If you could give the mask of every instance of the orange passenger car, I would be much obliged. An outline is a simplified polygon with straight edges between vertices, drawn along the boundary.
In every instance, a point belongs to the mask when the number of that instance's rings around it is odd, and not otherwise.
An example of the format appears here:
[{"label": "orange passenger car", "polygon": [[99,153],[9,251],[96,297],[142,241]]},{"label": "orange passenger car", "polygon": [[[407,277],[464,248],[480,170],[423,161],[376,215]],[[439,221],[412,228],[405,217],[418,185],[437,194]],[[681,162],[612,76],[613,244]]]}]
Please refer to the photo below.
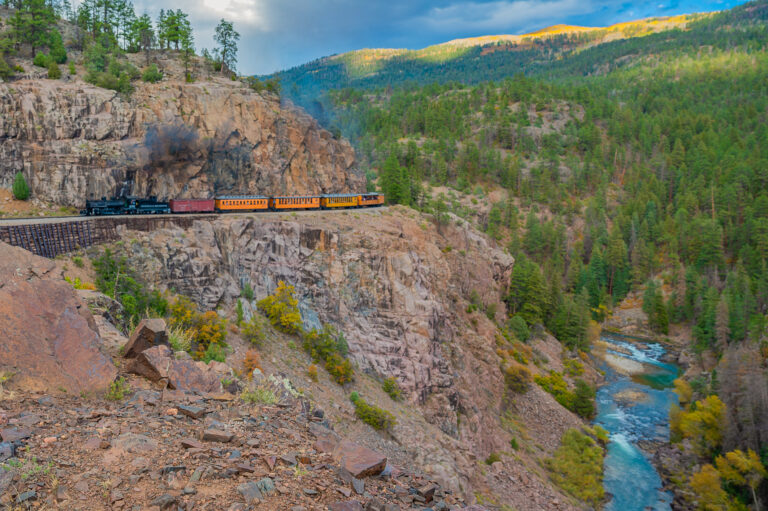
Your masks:
[{"label": "orange passenger car", "polygon": [[269,207],[269,198],[264,196],[249,196],[244,195],[240,196],[221,196],[215,198],[215,209],[217,212],[238,211],[248,211],[267,210]]},{"label": "orange passenger car", "polygon": [[323,209],[332,208],[340,208],[357,207],[359,204],[359,195],[353,194],[338,194],[336,195],[325,195],[321,197],[320,204]]},{"label": "orange passenger car", "polygon": [[283,197],[274,197],[270,198],[270,209],[275,210],[298,209],[316,209],[320,207],[320,196],[285,196]]},{"label": "orange passenger car", "polygon": [[380,206],[384,204],[384,195],[379,193],[368,193],[359,195],[359,205],[362,207],[369,207]]}]

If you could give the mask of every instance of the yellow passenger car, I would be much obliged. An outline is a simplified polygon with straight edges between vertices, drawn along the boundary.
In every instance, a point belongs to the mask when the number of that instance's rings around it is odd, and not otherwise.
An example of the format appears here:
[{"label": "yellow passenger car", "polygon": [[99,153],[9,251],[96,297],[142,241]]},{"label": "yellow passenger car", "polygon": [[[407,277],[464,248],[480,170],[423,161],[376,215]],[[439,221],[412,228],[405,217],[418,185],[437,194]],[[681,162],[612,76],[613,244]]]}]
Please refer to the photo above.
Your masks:
[{"label": "yellow passenger car", "polygon": [[215,211],[221,212],[234,211],[250,211],[267,210],[269,207],[269,198],[265,196],[258,196],[235,195],[231,196],[221,196],[215,198]]},{"label": "yellow passenger car", "polygon": [[270,198],[270,209],[275,210],[298,209],[316,209],[320,207],[320,196],[284,196],[282,197],[274,197]]},{"label": "yellow passenger car", "polygon": [[336,195],[325,195],[321,197],[320,204],[323,209],[332,208],[342,208],[355,207],[359,206],[359,195],[355,194],[338,194]]},{"label": "yellow passenger car", "polygon": [[379,193],[368,193],[359,195],[359,205],[362,207],[369,207],[380,206],[384,204],[384,195]]}]

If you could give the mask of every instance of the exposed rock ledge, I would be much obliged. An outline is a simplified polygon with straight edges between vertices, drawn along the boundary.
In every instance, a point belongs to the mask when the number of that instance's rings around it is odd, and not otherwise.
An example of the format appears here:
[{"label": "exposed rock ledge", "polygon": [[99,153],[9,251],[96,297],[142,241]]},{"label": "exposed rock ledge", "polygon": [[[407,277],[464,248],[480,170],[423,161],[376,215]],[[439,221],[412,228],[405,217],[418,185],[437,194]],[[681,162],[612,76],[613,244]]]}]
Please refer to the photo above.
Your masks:
[{"label": "exposed rock ledge", "polygon": [[134,180],[133,194],[168,197],[206,197],[213,193],[334,193],[364,190],[364,178],[355,171],[354,152],[347,141],[336,139],[300,109],[282,105],[276,97],[255,93],[238,82],[216,79],[199,83],[163,82],[155,85],[140,84],[130,98],[77,81],[23,80],[0,86],[0,187],[10,188],[15,174],[21,170],[25,175],[35,198],[80,208],[87,197],[109,196],[121,190],[127,180]]}]

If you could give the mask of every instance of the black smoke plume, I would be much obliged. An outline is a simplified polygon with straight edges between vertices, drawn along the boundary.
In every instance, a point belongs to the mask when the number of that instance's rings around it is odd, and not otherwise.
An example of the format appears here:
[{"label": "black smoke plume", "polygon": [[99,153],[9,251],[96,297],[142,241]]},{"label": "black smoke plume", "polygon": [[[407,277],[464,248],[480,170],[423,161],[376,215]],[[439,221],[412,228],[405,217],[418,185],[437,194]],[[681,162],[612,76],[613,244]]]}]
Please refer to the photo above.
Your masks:
[{"label": "black smoke plume", "polygon": [[181,123],[159,124],[148,127],[146,132],[143,145],[146,152],[145,167],[153,168],[164,167],[169,164],[181,161],[189,161],[199,157],[202,146],[197,133],[192,127]]}]

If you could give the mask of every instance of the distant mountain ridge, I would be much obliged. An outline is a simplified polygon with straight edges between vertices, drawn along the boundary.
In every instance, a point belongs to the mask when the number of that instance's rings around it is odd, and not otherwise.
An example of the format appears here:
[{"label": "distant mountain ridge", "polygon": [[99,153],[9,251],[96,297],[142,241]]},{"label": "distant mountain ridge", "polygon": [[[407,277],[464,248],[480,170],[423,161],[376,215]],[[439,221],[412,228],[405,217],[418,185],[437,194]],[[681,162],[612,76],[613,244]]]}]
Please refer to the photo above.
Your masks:
[{"label": "distant mountain ridge", "polygon": [[726,11],[651,18],[619,23],[606,27],[586,27],[558,24],[523,35],[493,35],[454,40],[417,50],[401,49],[363,49],[325,57],[275,74],[282,82],[284,94],[323,120],[322,97],[330,90],[350,87],[361,88],[395,87],[407,83],[421,84],[457,81],[467,84],[501,80],[522,73],[529,75],[545,75],[550,78],[604,74],[617,67],[628,65],[638,57],[707,45],[723,45],[722,35],[737,30],[746,30],[756,22],[765,22],[768,3],[762,0],[741,5]]}]

